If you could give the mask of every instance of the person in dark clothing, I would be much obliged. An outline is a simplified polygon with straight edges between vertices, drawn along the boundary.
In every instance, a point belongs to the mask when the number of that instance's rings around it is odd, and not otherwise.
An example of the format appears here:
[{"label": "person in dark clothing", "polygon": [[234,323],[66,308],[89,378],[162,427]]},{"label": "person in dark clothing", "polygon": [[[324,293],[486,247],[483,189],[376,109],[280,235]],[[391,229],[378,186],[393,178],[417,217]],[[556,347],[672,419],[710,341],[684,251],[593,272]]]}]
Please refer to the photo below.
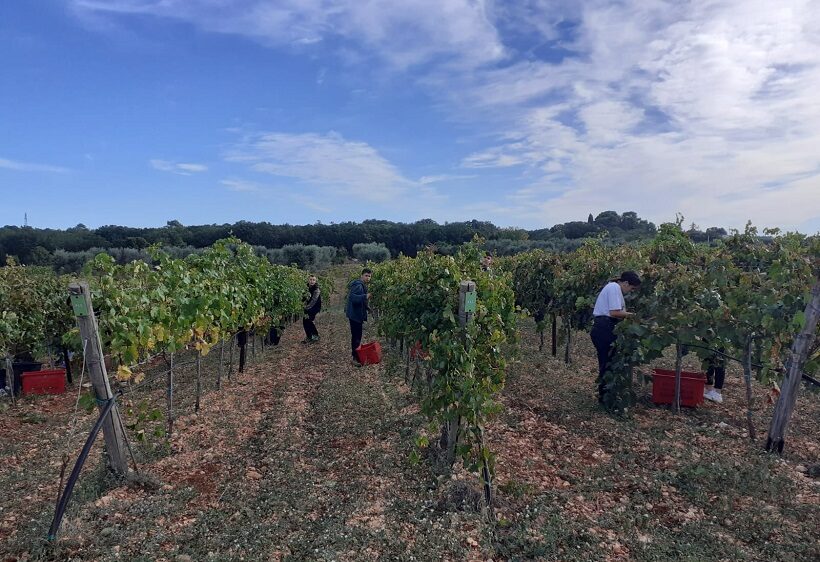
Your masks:
[{"label": "person in dark clothing", "polygon": [[703,362],[706,368],[707,380],[707,384],[704,391],[704,397],[709,400],[718,403],[722,403],[723,399],[721,391],[724,385],[725,377],[725,358],[721,355],[726,350],[720,346],[718,353],[714,353]]},{"label": "person in dark clothing", "polygon": [[372,270],[366,267],[362,272],[361,277],[351,282],[349,287],[346,305],[346,315],[349,320],[351,332],[351,338],[352,360],[355,365],[361,365],[356,351],[361,344],[363,329],[363,322],[367,321],[368,303],[367,285],[372,277]]},{"label": "person in dark clothing", "polygon": [[305,300],[304,309],[303,325],[305,333],[305,338],[301,343],[311,343],[319,340],[319,334],[314,322],[316,315],[321,311],[321,292],[316,275],[310,275],[308,281],[308,295]]},{"label": "person in dark clothing", "polygon": [[[725,348],[721,344],[715,349],[711,347],[715,344],[704,338],[701,345],[694,346],[706,349],[711,349],[712,353],[702,360],[702,367],[706,372],[706,384],[704,388],[704,398],[719,404],[723,402],[722,391],[725,380],[725,373],[726,361],[724,356]],[[690,350],[688,345],[683,345],[683,355],[687,355]]]},{"label": "person in dark clothing", "polygon": [[615,325],[621,320],[634,315],[634,313],[627,312],[625,306],[624,295],[641,285],[641,280],[635,272],[627,271],[621,274],[620,278],[611,280],[598,295],[593,312],[593,327],[590,334],[597,353],[599,371],[597,379],[599,400],[602,404],[605,391],[604,377],[615,350],[614,344],[616,340],[614,332]]},{"label": "person in dark clothing", "polygon": [[269,344],[275,346],[279,345],[283,331],[284,331],[284,327],[280,326],[271,326],[268,333],[267,342]]}]

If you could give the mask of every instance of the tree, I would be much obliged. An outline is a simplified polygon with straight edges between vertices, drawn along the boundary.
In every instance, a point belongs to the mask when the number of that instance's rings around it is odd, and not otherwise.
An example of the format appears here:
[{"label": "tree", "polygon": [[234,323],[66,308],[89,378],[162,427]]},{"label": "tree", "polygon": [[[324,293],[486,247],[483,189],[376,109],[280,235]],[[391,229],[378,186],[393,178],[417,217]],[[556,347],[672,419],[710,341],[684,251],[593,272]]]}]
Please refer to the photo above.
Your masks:
[{"label": "tree", "polygon": [[594,224],[604,229],[616,228],[621,226],[621,216],[615,211],[604,211],[597,216],[594,220]]},{"label": "tree", "polygon": [[632,211],[624,212],[621,218],[621,227],[625,230],[631,230],[635,229],[639,227],[643,221],[638,217],[636,212]]},{"label": "tree", "polygon": [[563,229],[563,233],[566,238],[575,239],[588,237],[595,233],[598,229],[596,224],[589,224],[585,222],[577,221],[569,222],[562,225]]},{"label": "tree", "polygon": [[498,230],[498,239],[518,240],[521,241],[526,240],[530,237],[527,231],[523,229],[512,227],[506,227]]},{"label": "tree", "polygon": [[377,263],[389,260],[390,258],[390,252],[384,244],[372,243],[365,244],[354,244],[353,249],[353,256],[362,261],[371,261]]},{"label": "tree", "polygon": [[149,245],[146,239],[142,237],[129,237],[128,239],[129,247],[139,249],[143,249],[149,246]]},{"label": "tree", "polygon": [[40,266],[52,266],[55,257],[45,248],[41,246],[37,246],[31,251],[26,264]]},{"label": "tree", "polygon": [[715,240],[720,239],[727,236],[727,232],[724,228],[716,227],[708,227],[705,233],[708,240]]}]

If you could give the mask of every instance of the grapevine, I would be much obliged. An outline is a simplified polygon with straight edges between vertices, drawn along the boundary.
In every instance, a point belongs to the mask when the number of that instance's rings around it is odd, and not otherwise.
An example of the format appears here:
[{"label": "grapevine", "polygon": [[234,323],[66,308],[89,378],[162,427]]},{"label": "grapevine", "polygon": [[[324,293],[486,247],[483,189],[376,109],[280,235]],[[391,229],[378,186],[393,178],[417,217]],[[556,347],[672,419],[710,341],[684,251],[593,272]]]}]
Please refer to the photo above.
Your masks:
[{"label": "grapevine", "polygon": [[[441,444],[450,463],[456,457],[462,457],[469,469],[476,471],[484,467],[492,472],[494,457],[483,441],[483,427],[488,417],[500,408],[495,398],[504,385],[508,345],[515,340],[516,311],[509,276],[503,275],[494,276],[480,269],[480,255],[477,244],[465,245],[456,257],[437,255],[427,251],[414,258],[402,257],[375,267],[372,285],[372,306],[380,311],[379,329],[382,334],[392,339],[419,343],[427,352],[425,362],[429,374],[420,389],[422,410],[431,421],[444,429]],[[477,303],[473,321],[463,328],[458,321],[460,281],[471,280],[476,283]]]}]

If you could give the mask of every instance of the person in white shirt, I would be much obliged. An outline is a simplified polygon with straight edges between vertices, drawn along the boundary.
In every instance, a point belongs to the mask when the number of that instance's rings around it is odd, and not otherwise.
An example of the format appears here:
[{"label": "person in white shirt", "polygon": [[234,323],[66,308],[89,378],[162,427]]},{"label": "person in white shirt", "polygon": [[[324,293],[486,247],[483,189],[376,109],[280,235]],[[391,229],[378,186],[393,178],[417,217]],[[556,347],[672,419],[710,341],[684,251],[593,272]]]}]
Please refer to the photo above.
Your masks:
[{"label": "person in white shirt", "polygon": [[613,356],[616,337],[614,333],[614,328],[618,321],[635,314],[626,311],[624,296],[641,285],[640,277],[634,271],[624,271],[619,278],[611,280],[601,291],[597,298],[593,312],[594,318],[593,327],[590,334],[597,353],[599,368],[599,372],[597,380],[598,385],[599,403],[603,402],[605,391],[604,375]]}]

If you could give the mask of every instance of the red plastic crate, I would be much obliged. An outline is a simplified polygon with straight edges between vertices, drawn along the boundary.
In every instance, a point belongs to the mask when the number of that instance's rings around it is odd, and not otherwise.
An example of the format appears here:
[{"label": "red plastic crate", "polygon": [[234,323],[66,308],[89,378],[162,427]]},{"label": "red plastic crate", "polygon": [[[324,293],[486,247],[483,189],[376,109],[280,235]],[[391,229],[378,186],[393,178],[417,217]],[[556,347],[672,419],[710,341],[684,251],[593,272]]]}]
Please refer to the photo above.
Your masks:
[{"label": "red plastic crate", "polygon": [[360,363],[364,365],[372,364],[376,364],[381,361],[382,353],[381,347],[379,341],[375,341],[370,343],[364,344],[359,346],[356,351],[359,358]]},{"label": "red plastic crate", "polygon": [[65,392],[66,386],[65,370],[60,369],[56,370],[47,370],[31,372],[24,372],[21,374],[23,394],[60,394]]},{"label": "red plastic crate", "polygon": [[[681,371],[681,385],[680,398],[682,406],[694,407],[704,402],[704,391],[706,380],[706,375],[701,373]],[[675,370],[654,369],[653,378],[652,401],[656,404],[672,404],[674,400],[675,384]]]}]

